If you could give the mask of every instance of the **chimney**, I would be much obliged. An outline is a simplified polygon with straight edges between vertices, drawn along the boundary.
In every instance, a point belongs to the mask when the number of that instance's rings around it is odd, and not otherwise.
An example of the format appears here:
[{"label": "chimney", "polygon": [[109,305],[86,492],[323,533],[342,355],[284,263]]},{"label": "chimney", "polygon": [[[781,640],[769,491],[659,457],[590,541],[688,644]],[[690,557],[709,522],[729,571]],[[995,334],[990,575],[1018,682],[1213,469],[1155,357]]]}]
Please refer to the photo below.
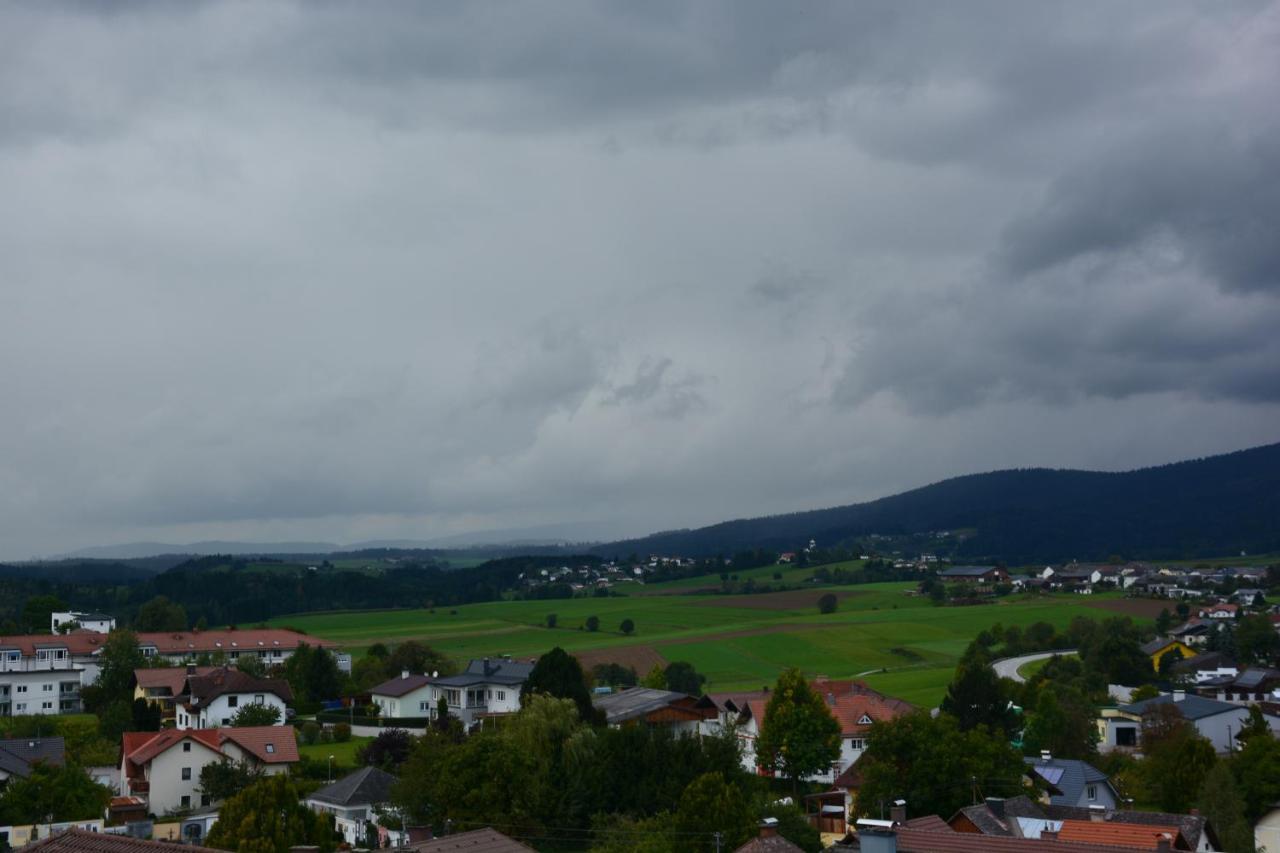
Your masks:
[{"label": "chimney", "polygon": [[413,844],[433,840],[433,834],[430,826],[407,826],[408,840],[409,844]]},{"label": "chimney", "polygon": [[890,820],[896,824],[901,824],[906,822],[907,817],[906,800],[902,799],[897,799],[892,804],[890,810]]},{"label": "chimney", "polygon": [[1041,831],[1039,838],[1041,840],[1054,841],[1058,840],[1059,830],[1050,830],[1046,829]]},{"label": "chimney", "polygon": [[483,673],[486,677],[492,674],[490,658],[486,657],[483,660]]},{"label": "chimney", "polygon": [[1049,750],[1041,750],[1040,754],[1041,760],[1045,762],[1049,762],[1052,758],[1051,754]]},{"label": "chimney", "polygon": [[410,674],[409,670],[405,669],[407,670],[402,670],[401,675],[401,679],[408,679]]},{"label": "chimney", "polygon": [[1100,804],[1092,804],[1088,806],[1089,812],[1090,820],[1094,822],[1101,822],[1105,820],[1106,812],[1106,807]]},{"label": "chimney", "polygon": [[778,822],[776,818],[766,817],[759,823],[759,837],[763,839],[777,837],[777,828]]},{"label": "chimney", "polygon": [[985,797],[985,803],[989,811],[998,818],[1003,819],[1005,816],[1005,802],[1004,798],[998,797]]},{"label": "chimney", "polygon": [[1157,840],[1156,848],[1157,853],[1171,853],[1172,849],[1172,837],[1166,833],[1162,833]]},{"label": "chimney", "polygon": [[859,819],[856,824],[859,846],[862,853],[897,853],[896,833],[891,822],[881,820]]}]

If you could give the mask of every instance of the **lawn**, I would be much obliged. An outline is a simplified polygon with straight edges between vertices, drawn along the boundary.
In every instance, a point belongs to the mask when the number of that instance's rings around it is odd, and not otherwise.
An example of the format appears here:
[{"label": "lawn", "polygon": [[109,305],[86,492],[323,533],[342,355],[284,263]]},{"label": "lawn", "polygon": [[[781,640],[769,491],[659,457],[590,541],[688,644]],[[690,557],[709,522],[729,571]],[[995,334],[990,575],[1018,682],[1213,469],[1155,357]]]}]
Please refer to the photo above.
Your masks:
[{"label": "lawn", "polygon": [[372,737],[361,737],[353,736],[349,741],[341,743],[319,743],[311,745],[299,744],[299,754],[321,763],[326,763],[330,755],[334,756],[333,762],[335,778],[357,768],[356,753],[359,748],[373,739]]},{"label": "lawn", "polygon": [[[960,656],[979,631],[997,624],[1026,626],[1042,620],[1064,629],[1076,615],[1104,618],[1112,615],[1091,605],[1112,596],[1012,596],[989,605],[937,608],[921,597],[907,594],[913,583],[884,583],[748,596],[679,595],[673,594],[543,601],[504,601],[437,609],[322,613],[277,618],[273,624],[287,625],[336,642],[359,656],[374,642],[422,641],[460,661],[487,656],[535,657],[557,645],[595,662],[646,652],[673,661],[686,660],[708,677],[707,690],[749,689],[772,683],[782,669],[793,665],[808,674],[836,677],[862,676],[878,689],[924,705],[937,704]],[[836,613],[819,615],[815,600],[827,590],[841,597]],[[628,617],[636,622],[635,634],[625,637],[617,626]],[[600,618],[600,631],[586,631],[583,625],[592,614]],[[557,628],[546,628],[546,616],[557,615]]]}]

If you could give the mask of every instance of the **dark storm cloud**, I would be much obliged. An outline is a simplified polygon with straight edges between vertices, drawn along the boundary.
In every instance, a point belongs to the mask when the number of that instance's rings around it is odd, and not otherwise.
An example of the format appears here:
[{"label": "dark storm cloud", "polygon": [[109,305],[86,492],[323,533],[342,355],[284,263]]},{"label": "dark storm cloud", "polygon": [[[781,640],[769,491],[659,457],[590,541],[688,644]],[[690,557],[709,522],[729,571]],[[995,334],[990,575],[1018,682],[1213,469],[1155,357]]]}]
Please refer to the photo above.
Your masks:
[{"label": "dark storm cloud", "polygon": [[1279,146],[1273,99],[1280,88],[1280,6],[1274,3],[771,3],[724,3],[40,3],[0,7],[0,502],[0,557],[121,539],[302,538],[349,540],[616,518],[627,532],[862,499],[970,470],[1028,464],[1127,467],[1275,440],[1280,415]]}]

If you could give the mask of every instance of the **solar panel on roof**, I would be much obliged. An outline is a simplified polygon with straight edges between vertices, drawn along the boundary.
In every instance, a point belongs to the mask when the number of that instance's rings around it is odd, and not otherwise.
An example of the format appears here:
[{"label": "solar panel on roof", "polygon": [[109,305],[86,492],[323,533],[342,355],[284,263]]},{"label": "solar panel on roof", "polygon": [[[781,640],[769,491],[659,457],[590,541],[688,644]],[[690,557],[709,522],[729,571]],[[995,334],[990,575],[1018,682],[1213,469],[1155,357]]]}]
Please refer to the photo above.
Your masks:
[{"label": "solar panel on roof", "polygon": [[1056,785],[1061,779],[1066,768],[1056,767],[1050,767],[1036,768],[1036,772],[1044,778],[1049,784]]}]

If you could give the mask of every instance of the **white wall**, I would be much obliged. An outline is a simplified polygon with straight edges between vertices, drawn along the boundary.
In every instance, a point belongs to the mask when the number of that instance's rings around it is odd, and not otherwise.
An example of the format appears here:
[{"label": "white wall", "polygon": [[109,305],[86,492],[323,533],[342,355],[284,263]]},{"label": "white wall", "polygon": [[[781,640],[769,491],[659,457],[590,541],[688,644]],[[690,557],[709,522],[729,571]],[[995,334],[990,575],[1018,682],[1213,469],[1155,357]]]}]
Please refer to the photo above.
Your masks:
[{"label": "white wall", "polygon": [[229,726],[236,713],[247,704],[261,704],[276,708],[279,712],[279,718],[276,725],[285,725],[286,703],[274,693],[248,693],[226,694],[217,697],[205,707],[194,709],[189,713],[186,708],[180,707],[176,709],[176,727],[180,729],[189,729],[212,728]]},{"label": "white wall", "polygon": [[[79,670],[58,669],[29,672],[0,672],[0,706],[9,702],[8,715],[51,715],[63,712],[62,702],[69,702],[66,713],[76,712],[80,710],[79,694],[81,675]],[[76,685],[72,692],[63,694],[62,687],[63,683]]]},{"label": "white wall", "polygon": [[[200,770],[207,764],[222,760],[218,753],[201,743],[191,740],[187,740],[173,746],[152,760],[147,773],[150,789],[147,795],[149,812],[158,816],[183,808],[182,797],[189,797],[188,807],[198,807],[202,804],[201,795],[198,791]],[[185,781],[182,777],[183,768],[190,768],[190,778]],[[190,745],[190,752],[184,751],[182,743]],[[122,787],[126,787],[128,783],[122,782]]]}]

